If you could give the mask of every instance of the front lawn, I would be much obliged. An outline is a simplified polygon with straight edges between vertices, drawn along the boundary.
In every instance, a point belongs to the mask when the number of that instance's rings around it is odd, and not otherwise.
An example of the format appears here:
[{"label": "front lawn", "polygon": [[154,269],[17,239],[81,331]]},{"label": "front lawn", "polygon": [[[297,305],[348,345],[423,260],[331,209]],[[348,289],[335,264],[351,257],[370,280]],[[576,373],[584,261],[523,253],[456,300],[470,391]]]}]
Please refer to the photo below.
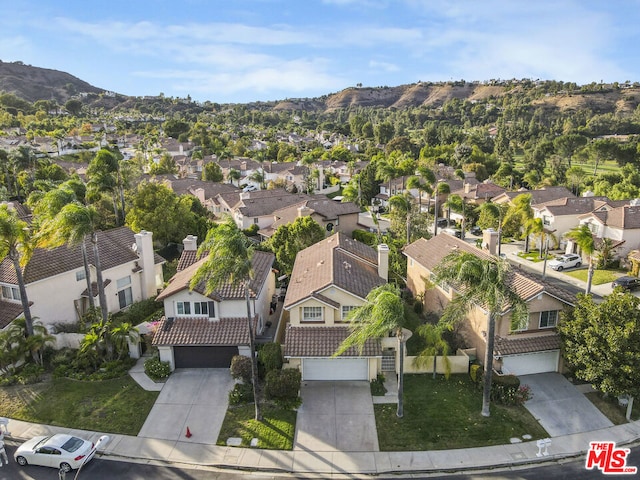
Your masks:
[{"label": "front lawn", "polygon": [[509,444],[512,437],[522,438],[525,434],[531,435],[532,439],[548,437],[547,433],[524,407],[507,407],[491,403],[491,416],[487,418],[481,416],[482,400],[482,392],[475,387],[467,375],[452,375],[448,381],[442,376],[438,376],[434,381],[431,375],[406,375],[404,380],[404,417],[400,419],[396,417],[396,404],[374,404],[380,451],[419,451],[464,448],[504,444]]},{"label": "front lawn", "polygon": [[[541,257],[538,251],[531,251],[527,253],[523,252],[518,252],[517,255],[522,258],[526,259],[535,263],[540,262],[544,260],[544,255],[542,256]],[[547,254],[547,259],[552,259],[553,257],[554,256],[548,255]]]},{"label": "front lawn", "polygon": [[283,409],[273,406],[262,404],[262,410],[263,422],[254,421],[255,408],[252,403],[228,408],[217,442],[218,445],[226,445],[227,438],[238,437],[242,439],[242,447],[249,447],[252,439],[257,437],[258,441],[257,449],[292,450],[295,432],[296,418],[296,411]]},{"label": "front lawn", "polygon": [[[595,270],[593,275],[592,282],[593,285],[598,285],[603,284],[610,283],[616,279],[619,275],[617,271],[611,270]],[[581,269],[568,272],[563,272],[567,275],[582,281],[585,282],[587,281],[588,273],[588,269]]]},{"label": "front lawn", "polygon": [[99,432],[137,435],[142,426],[158,395],[158,392],[147,392],[128,376],[115,379],[89,382],[60,378],[34,385],[2,387],[0,394],[0,416],[6,416],[24,421]]},{"label": "front lawn", "polygon": [[[613,424],[618,425],[628,423],[626,419],[626,406],[620,406],[618,402],[617,398],[609,396],[607,397],[600,392],[592,392],[584,394]],[[635,401],[632,410],[631,418],[633,421],[640,419],[640,408],[638,405],[639,402]]]}]

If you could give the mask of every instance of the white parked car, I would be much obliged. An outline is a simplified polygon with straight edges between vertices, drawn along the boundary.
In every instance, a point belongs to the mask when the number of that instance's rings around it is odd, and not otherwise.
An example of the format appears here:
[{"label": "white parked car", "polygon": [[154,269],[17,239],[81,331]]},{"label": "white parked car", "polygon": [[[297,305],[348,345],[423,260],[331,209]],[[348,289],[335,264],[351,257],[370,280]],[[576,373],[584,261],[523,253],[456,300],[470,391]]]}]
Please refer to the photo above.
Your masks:
[{"label": "white parked car", "polygon": [[37,436],[27,441],[18,447],[14,454],[14,459],[20,466],[33,465],[51,467],[64,470],[66,472],[78,468],[91,460],[95,454],[96,450],[93,443],[78,437],[66,434],[57,434],[50,436]]},{"label": "white parked car", "polygon": [[553,260],[548,263],[549,267],[557,271],[562,271],[563,269],[575,267],[580,267],[582,263],[582,260],[580,256],[576,254],[566,254],[557,257]]}]

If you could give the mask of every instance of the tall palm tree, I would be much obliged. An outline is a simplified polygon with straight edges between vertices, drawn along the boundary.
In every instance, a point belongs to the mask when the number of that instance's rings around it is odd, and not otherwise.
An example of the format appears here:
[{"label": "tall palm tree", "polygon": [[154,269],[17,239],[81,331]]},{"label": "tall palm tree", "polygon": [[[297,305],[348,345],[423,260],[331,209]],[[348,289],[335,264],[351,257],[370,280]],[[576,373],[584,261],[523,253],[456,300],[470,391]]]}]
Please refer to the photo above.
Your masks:
[{"label": "tall palm tree", "polygon": [[[234,181],[238,182],[241,178],[241,173],[239,170],[231,168],[228,173],[228,178],[231,184],[234,184]],[[235,184],[238,185],[238,183]]]},{"label": "tall palm tree", "polygon": [[208,255],[205,262],[196,272],[190,283],[192,289],[204,281],[206,295],[210,294],[220,287],[229,284],[233,286],[241,286],[244,290],[247,312],[247,321],[249,336],[249,343],[255,411],[255,420],[262,421],[262,416],[257,393],[258,382],[253,321],[251,313],[250,294],[250,282],[253,276],[252,259],[254,248],[248,242],[247,238],[237,226],[231,216],[227,215],[223,221],[216,227],[209,230],[205,240],[200,246],[198,251],[199,255]]},{"label": "tall palm tree", "polygon": [[[48,228],[56,231],[58,238],[65,239],[71,244],[84,244],[84,240],[88,235],[93,250],[96,272],[96,276],[102,320],[106,324],[108,320],[108,307],[104,287],[99,250],[97,225],[99,221],[99,215],[93,206],[87,206],[74,202],[64,206],[52,221]],[[89,288],[88,293],[89,297],[93,295],[91,285],[88,281]],[[88,273],[85,268],[85,275]]]},{"label": "tall palm tree", "polygon": [[431,185],[427,183],[423,183],[420,177],[416,176],[411,176],[407,181],[407,188],[412,189],[416,189],[418,192],[419,208],[419,212],[422,213],[422,194],[427,193],[430,197],[433,192]]},{"label": "tall palm tree", "polygon": [[371,339],[378,339],[389,336],[390,332],[394,332],[399,342],[398,404],[396,413],[399,418],[403,417],[403,386],[404,364],[404,347],[405,339],[403,329],[405,322],[404,307],[398,287],[391,284],[385,284],[371,290],[367,296],[363,305],[352,310],[346,319],[350,322],[351,333],[340,345],[333,356],[339,356],[351,347],[358,347],[361,353],[366,343]]},{"label": "tall palm tree", "polygon": [[465,316],[472,307],[479,306],[488,311],[487,320],[486,349],[484,363],[485,372],[484,377],[483,393],[482,416],[490,417],[490,399],[492,376],[496,317],[505,313],[509,309],[513,329],[520,325],[528,319],[528,308],[524,300],[512,290],[510,264],[505,260],[494,258],[482,259],[473,254],[466,252],[453,252],[445,257],[435,270],[437,283],[446,283],[451,285],[456,289],[456,293],[444,310],[440,321],[445,325],[452,325],[457,321]]},{"label": "tall palm tree", "polygon": [[64,206],[76,200],[76,196],[72,190],[61,185],[60,188],[52,190],[44,194],[36,203],[33,210],[36,221],[40,224],[37,237],[37,246],[44,248],[55,248],[65,244],[70,247],[80,245],[87,288],[90,310],[95,307],[94,298],[92,294],[90,268],[84,235],[79,235],[74,229],[60,228],[59,222],[56,217],[60,212]]},{"label": "tall palm tree", "polygon": [[580,249],[582,254],[586,255],[588,262],[588,272],[587,283],[585,291],[585,294],[590,295],[595,265],[594,262],[594,254],[596,250],[593,235],[587,224],[581,224],[580,226],[572,228],[570,231],[565,234],[566,238],[574,242]]},{"label": "tall palm tree", "polygon": [[404,215],[405,219],[406,233],[406,245],[410,244],[411,238],[411,222],[412,204],[410,196],[411,195],[405,194],[403,195],[395,195],[389,198],[389,205],[391,209],[397,211],[400,215]]},{"label": "tall palm tree", "polygon": [[33,323],[22,268],[27,264],[31,257],[32,253],[32,242],[30,230],[27,223],[18,218],[16,211],[7,204],[0,204],[0,261],[6,257],[10,259],[15,270],[25,322],[25,336],[32,336],[34,332],[33,327]]}]

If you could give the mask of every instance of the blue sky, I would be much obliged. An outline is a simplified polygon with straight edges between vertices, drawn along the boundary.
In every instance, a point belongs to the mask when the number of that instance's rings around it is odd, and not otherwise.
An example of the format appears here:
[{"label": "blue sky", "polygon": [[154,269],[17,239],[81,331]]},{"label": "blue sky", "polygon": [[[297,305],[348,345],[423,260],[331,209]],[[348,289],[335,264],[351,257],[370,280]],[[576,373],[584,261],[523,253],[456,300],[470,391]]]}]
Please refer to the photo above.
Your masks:
[{"label": "blue sky", "polygon": [[524,78],[572,81],[578,83],[640,81],[640,64],[637,46],[640,42],[640,0],[225,0],[96,0],[0,0],[0,59],[68,72],[98,87],[129,95],[159,95],[185,97],[222,103],[322,96],[360,83],[364,86],[394,86],[419,81],[476,80]]}]

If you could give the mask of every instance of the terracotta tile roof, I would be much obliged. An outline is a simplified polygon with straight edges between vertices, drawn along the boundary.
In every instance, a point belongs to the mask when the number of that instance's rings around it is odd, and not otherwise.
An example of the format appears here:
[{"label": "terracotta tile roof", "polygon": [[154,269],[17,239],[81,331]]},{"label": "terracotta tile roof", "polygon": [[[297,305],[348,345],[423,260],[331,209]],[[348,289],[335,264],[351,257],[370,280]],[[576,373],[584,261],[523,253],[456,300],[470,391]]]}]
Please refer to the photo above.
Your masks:
[{"label": "terracotta tile roof", "polygon": [[198,260],[197,250],[183,250],[179,259],[177,267],[177,273],[185,269],[190,266]]},{"label": "terracotta tile roof", "polygon": [[493,201],[498,202],[504,197],[510,201],[522,194],[529,194],[531,197],[531,205],[534,205],[544,203],[562,198],[575,197],[575,196],[570,190],[563,186],[548,186],[540,189],[532,190],[523,189],[515,191],[508,191],[493,198]]},{"label": "terracotta tile roof", "polygon": [[606,197],[602,196],[596,197],[577,197],[566,197],[553,200],[539,204],[532,204],[532,208],[539,210],[546,209],[554,216],[571,215],[578,215],[588,213],[604,206],[609,205],[611,201]]},{"label": "terracotta tile roof", "polygon": [[518,335],[507,337],[496,337],[495,344],[495,351],[497,355],[510,355],[543,351],[556,350],[560,348],[561,344],[560,338],[558,334],[553,331],[543,335],[539,334],[528,336],[522,336]]},{"label": "terracotta tile roof", "polygon": [[[474,255],[482,259],[496,258],[485,250],[481,250],[458,238],[444,233],[440,233],[435,237],[428,240],[422,238],[404,248],[403,253],[428,270],[432,273],[437,265],[450,253],[456,251],[463,251]],[[544,292],[570,305],[575,304],[575,295],[523,270],[512,268],[509,280],[513,289],[523,300],[527,301]]]},{"label": "terracotta tile roof", "polygon": [[3,329],[19,316],[23,313],[22,304],[20,303],[8,302],[0,299],[0,329]]},{"label": "terracotta tile roof", "polygon": [[284,307],[287,308],[298,302],[327,287],[334,285],[347,291],[363,299],[374,288],[386,282],[378,275],[377,266],[377,254],[374,249],[339,232],[301,251],[297,255],[285,298]]},{"label": "terracotta tile roof", "polygon": [[[349,335],[350,331],[349,326],[319,326],[317,327],[288,325],[285,334],[285,342],[284,357],[329,357],[334,353],[345,338]],[[340,356],[357,357],[373,357],[382,355],[382,348],[379,340],[375,339],[371,339],[366,342],[361,355],[357,347],[352,347]]]},{"label": "terracotta tile roof", "polygon": [[[80,246],[69,247],[63,246],[51,250],[43,249],[36,249],[30,261],[23,270],[25,283],[31,283],[69,271],[83,268],[82,254]],[[138,256],[130,247],[135,241],[134,232],[127,227],[120,227],[109,230],[98,232],[98,243],[101,265],[103,272],[120,265],[140,260]],[[17,284],[17,280],[13,266],[7,257],[0,264],[0,281],[12,284]],[[95,265],[92,243],[87,238],[85,242],[90,264]],[[154,253],[155,264],[163,263],[165,259]]]},{"label": "terracotta tile roof", "polygon": [[581,218],[592,216],[596,218],[603,224],[613,228],[617,228],[625,230],[637,229],[640,228],[640,206],[624,205],[626,206],[616,207],[606,211],[593,212],[588,215],[583,215]]},{"label": "terracotta tile roof", "polygon": [[210,320],[206,318],[175,318],[171,320],[163,317],[157,327],[152,341],[152,345],[249,345],[249,331],[246,318],[222,318],[218,320]]},{"label": "terracotta tile roof", "polygon": [[[265,284],[275,258],[274,254],[269,252],[255,251],[252,260],[252,267],[254,272],[254,276],[249,284],[250,296],[253,298],[257,297]],[[203,258],[183,270],[179,271],[170,279],[169,284],[155,299],[160,301],[176,293],[189,288],[190,281],[199,267],[207,260]],[[210,298],[220,301],[227,299],[244,299],[244,290],[242,286],[234,286],[226,284],[221,287],[209,295]],[[195,291],[204,295],[205,287],[204,282],[194,288]]]},{"label": "terracotta tile roof", "polygon": [[287,206],[302,202],[310,198],[308,195],[299,193],[297,194],[289,193],[283,190],[263,190],[259,191],[249,192],[248,198],[241,199],[240,206],[236,208],[241,212],[244,217],[257,217],[271,215],[277,210]]}]

